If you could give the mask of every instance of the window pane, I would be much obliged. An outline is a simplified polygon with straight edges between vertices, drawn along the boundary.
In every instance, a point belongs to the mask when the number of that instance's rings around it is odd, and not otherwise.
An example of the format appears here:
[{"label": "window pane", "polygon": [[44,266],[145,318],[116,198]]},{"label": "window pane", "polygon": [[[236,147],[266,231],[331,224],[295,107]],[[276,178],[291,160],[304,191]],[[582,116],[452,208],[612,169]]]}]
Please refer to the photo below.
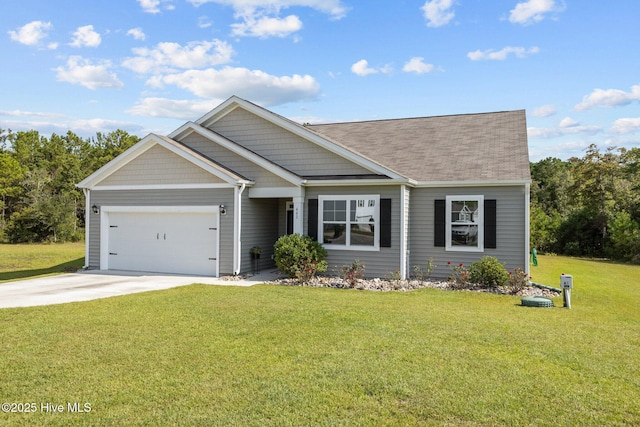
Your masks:
[{"label": "window pane", "polygon": [[351,224],[350,233],[351,231],[350,241],[351,245],[374,246],[374,227],[373,223],[367,223],[365,224]]},{"label": "window pane", "polygon": [[370,200],[367,201],[359,199],[355,214],[352,219],[352,221],[360,223],[373,223],[375,220],[375,205],[374,201]]},{"label": "window pane", "polygon": [[324,223],[323,226],[323,243],[327,244],[342,245],[346,245],[346,226],[343,224],[328,224]]},{"label": "window pane", "polygon": [[451,246],[465,246],[478,247],[478,225],[474,225],[469,223],[463,224],[460,222],[453,222],[451,225]]}]

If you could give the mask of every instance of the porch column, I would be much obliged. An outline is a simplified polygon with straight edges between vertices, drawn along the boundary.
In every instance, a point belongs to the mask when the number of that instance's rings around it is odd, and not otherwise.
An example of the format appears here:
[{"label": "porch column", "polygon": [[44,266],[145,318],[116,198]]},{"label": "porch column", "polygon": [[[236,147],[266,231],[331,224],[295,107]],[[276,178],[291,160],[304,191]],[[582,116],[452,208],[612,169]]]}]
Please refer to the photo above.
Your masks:
[{"label": "porch column", "polygon": [[300,190],[300,196],[293,196],[293,233],[303,234],[304,224],[304,194],[304,190],[302,187]]}]

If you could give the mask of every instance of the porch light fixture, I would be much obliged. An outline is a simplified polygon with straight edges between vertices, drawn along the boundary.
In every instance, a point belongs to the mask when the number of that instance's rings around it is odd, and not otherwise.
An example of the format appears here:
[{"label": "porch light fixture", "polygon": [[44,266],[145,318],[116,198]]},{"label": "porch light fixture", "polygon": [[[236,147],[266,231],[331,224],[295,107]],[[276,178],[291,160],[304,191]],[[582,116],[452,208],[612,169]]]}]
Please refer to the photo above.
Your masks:
[{"label": "porch light fixture", "polygon": [[92,211],[94,214],[98,214],[99,212],[99,207],[94,204],[92,207]]},{"label": "porch light fixture", "polygon": [[219,204],[219,209],[220,213],[222,216],[226,215],[226,210],[225,205],[221,204],[220,206]]}]

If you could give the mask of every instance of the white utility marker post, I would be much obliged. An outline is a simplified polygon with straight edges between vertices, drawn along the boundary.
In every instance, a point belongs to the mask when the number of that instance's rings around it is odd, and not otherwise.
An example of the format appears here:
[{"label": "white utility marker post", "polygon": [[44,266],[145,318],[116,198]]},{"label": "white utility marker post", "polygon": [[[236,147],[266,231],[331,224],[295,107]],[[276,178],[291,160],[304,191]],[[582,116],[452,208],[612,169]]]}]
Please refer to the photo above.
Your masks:
[{"label": "white utility marker post", "polygon": [[560,278],[561,286],[563,294],[564,307],[571,309],[571,303],[570,298],[571,294],[571,290],[573,286],[573,280],[572,275],[565,274],[563,273]]}]

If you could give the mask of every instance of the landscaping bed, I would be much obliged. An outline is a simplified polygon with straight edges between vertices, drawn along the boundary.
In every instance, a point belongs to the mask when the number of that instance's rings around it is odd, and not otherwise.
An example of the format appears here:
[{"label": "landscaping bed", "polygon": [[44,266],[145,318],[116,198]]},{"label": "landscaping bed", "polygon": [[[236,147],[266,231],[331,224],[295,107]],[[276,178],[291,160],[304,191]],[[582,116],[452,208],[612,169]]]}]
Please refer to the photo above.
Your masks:
[{"label": "landscaping bed", "polygon": [[352,284],[347,280],[340,277],[328,276],[318,276],[306,281],[302,281],[295,278],[283,278],[272,282],[277,284],[291,286],[323,287],[343,289],[352,289],[378,291],[410,291],[423,288],[433,288],[445,290],[467,291],[478,292],[485,292],[497,294],[523,296],[535,296],[558,297],[561,293],[550,289],[543,289],[532,286],[527,287],[517,292],[511,292],[507,287],[490,287],[488,288],[473,284],[463,285],[458,284],[453,281],[441,280],[401,280],[374,278],[370,279],[359,279]]}]

